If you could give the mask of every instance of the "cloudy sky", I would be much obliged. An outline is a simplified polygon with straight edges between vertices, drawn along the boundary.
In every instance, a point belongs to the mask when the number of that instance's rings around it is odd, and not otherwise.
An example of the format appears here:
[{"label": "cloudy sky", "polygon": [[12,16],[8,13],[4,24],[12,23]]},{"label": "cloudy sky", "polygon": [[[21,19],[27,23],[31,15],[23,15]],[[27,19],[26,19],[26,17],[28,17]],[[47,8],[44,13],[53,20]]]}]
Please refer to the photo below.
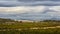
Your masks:
[{"label": "cloudy sky", "polygon": [[0,18],[7,18],[21,20],[21,19],[24,20],[44,20],[49,19],[60,20],[60,0],[0,0]]}]

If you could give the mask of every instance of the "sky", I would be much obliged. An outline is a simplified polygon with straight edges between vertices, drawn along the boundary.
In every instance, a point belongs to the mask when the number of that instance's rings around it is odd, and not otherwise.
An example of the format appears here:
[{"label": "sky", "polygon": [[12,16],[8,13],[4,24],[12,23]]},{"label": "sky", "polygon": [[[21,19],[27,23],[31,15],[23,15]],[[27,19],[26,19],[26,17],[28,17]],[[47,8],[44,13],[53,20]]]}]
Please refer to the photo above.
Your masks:
[{"label": "sky", "polygon": [[44,20],[48,19],[49,21],[49,19],[54,20],[60,20],[60,0],[0,0],[0,18],[7,18],[19,20]]}]

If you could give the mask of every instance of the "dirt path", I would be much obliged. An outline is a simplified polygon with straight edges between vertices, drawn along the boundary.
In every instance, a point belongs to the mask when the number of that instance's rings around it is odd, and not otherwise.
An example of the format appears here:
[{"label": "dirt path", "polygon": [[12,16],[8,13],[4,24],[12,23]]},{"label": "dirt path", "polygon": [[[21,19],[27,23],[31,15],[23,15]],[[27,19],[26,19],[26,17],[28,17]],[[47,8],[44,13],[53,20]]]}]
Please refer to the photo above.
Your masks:
[{"label": "dirt path", "polygon": [[[56,26],[54,27],[38,27],[28,28],[31,29],[49,29],[60,28],[60,26]],[[14,29],[2,29],[4,30],[0,30],[1,31],[9,31]],[[15,29],[13,30],[17,30],[21,31],[23,29]]]},{"label": "dirt path", "polygon": [[38,27],[39,28],[33,27],[35,28],[29,28],[32,29],[51,29],[56,28],[60,28],[60,26],[56,26],[54,27],[40,27],[42,28]]}]

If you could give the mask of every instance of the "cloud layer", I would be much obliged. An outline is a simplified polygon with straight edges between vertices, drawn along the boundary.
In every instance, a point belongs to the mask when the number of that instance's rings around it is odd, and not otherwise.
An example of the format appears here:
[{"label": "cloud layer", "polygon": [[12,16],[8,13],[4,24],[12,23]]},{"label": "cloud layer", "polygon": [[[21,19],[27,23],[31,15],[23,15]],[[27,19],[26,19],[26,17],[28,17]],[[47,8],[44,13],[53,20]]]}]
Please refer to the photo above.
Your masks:
[{"label": "cloud layer", "polygon": [[20,19],[25,20],[25,19],[28,20],[42,20],[49,19],[60,20],[60,0],[0,0],[0,18],[8,18],[20,20]]},{"label": "cloud layer", "polygon": [[0,7],[10,7],[21,6],[59,6],[60,5],[60,1],[37,1],[27,2],[19,1],[21,2],[17,1],[0,1]]},{"label": "cloud layer", "polygon": [[1,1],[60,1],[60,0],[0,0]]},{"label": "cloud layer", "polygon": [[31,12],[40,12],[44,11],[46,7],[44,6],[33,6],[35,7],[27,6],[29,7],[25,6],[18,6],[16,7],[0,7],[0,12],[11,13],[20,13]]},{"label": "cloud layer", "polygon": [[39,20],[52,19],[60,20],[60,7],[59,9],[60,6],[18,6],[16,7],[0,7],[0,16],[1,18],[5,18],[18,19],[19,20],[20,19],[33,20]]}]

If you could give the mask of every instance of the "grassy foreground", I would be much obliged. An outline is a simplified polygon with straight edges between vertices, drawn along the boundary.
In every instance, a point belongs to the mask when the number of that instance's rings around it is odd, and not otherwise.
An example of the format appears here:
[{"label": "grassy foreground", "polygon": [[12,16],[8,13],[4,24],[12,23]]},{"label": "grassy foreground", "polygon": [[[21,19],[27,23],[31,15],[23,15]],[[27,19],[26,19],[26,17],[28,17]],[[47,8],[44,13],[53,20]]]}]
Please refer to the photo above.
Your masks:
[{"label": "grassy foreground", "polygon": [[[49,20],[36,22],[20,22],[12,20],[8,19],[10,20],[2,19],[0,21],[0,34],[60,34],[60,21],[55,21],[53,20],[54,21]],[[9,23],[6,23],[7,22]]]},{"label": "grassy foreground", "polygon": [[[59,24],[56,24],[56,23],[48,23],[48,22],[45,22],[45,23],[28,23],[27,21],[26,23],[14,23],[15,24],[3,23],[3,24],[0,24],[0,34],[60,34],[60,28],[57,28],[56,26],[60,26]],[[46,27],[51,27],[51,28],[46,28]],[[52,28],[52,27],[55,27],[55,28]],[[45,27],[45,28],[44,28]],[[38,28],[38,29],[37,29]],[[40,29],[41,28],[41,29]]]},{"label": "grassy foreground", "polygon": [[28,29],[26,30],[20,30],[22,31],[17,30],[13,30],[7,31],[8,30],[4,31],[0,31],[0,34],[60,34],[60,29],[42,29],[38,30],[40,29],[36,30],[32,30]]}]

